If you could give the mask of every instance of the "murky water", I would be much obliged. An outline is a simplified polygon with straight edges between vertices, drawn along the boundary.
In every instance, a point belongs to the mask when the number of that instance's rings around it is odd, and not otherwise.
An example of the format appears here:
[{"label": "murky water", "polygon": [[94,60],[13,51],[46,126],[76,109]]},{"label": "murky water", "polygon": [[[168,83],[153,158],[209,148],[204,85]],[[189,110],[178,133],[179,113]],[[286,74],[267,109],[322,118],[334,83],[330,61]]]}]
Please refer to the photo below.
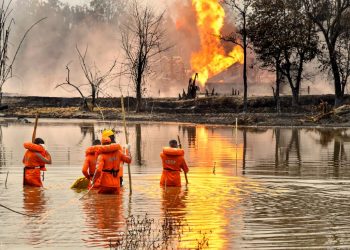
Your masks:
[{"label": "murky water", "polygon": [[[0,249],[62,248],[79,249],[108,247],[111,239],[113,243],[125,226],[125,219],[131,215],[148,216],[158,221],[167,213],[176,220],[186,223],[178,248],[195,248],[204,234],[208,238],[210,249],[263,249],[350,248],[350,168],[349,164],[350,130],[340,129],[296,129],[282,128],[238,130],[237,145],[233,127],[149,123],[128,125],[132,147],[133,161],[131,168],[133,180],[133,195],[129,197],[128,182],[125,177],[125,188],[120,196],[89,195],[86,199],[78,200],[83,195],[68,188],[80,175],[85,149],[103,128],[114,127],[122,131],[121,124],[86,121],[40,120],[37,135],[45,139],[54,162],[45,174],[44,188],[22,188],[22,173],[23,141],[31,139],[33,124],[2,123],[0,127],[0,203],[13,209],[31,215],[39,215],[39,218],[27,217],[11,212],[0,207]],[[163,145],[179,134],[190,170],[188,187],[164,190],[159,187],[161,167],[159,154]],[[124,143],[124,135],[120,132],[118,139]],[[5,183],[7,171],[9,173],[6,188]]]}]

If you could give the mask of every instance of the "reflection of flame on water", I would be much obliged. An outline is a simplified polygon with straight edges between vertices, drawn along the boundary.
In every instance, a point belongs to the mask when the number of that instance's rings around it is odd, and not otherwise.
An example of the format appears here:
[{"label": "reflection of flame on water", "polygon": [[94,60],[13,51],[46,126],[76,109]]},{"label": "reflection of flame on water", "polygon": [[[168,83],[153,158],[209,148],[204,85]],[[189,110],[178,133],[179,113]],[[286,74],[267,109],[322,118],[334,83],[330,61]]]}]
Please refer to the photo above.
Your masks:
[{"label": "reflection of flame on water", "polygon": [[233,141],[225,137],[221,137],[220,135],[216,134],[214,136],[210,136],[208,130],[205,126],[197,126],[196,129],[196,134],[198,146],[198,150],[193,148],[189,148],[189,157],[191,158],[195,157],[201,159],[202,162],[206,162],[211,167],[216,161],[216,167],[226,167],[227,162],[233,163],[229,165],[231,165],[237,161],[238,159],[241,166],[241,161],[243,158],[243,145],[241,144],[235,145]]},{"label": "reflection of flame on water", "polygon": [[[242,47],[236,46],[227,56],[220,40],[221,30],[224,24],[225,12],[223,8],[219,3],[218,0],[192,0],[192,4],[196,12],[197,18],[197,26],[200,38],[201,50],[192,54],[191,63],[192,70],[199,73],[198,81],[204,86],[208,79],[209,78],[225,70],[235,63],[239,63],[243,64],[244,58]],[[179,23],[177,25],[179,26],[184,25]]]}]

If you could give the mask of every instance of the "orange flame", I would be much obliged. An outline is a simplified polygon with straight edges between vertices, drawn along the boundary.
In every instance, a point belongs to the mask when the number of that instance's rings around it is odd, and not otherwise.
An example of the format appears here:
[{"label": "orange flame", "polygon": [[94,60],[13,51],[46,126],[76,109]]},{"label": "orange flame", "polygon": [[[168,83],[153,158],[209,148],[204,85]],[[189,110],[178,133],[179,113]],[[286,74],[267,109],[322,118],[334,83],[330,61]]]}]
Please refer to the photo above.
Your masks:
[{"label": "orange flame", "polygon": [[219,3],[218,0],[192,0],[192,4],[197,14],[197,25],[200,37],[201,46],[201,50],[192,54],[191,63],[192,71],[199,73],[198,80],[203,87],[209,78],[221,72],[238,62],[243,64],[244,58],[243,49],[236,45],[231,52],[227,56],[221,43],[220,38],[221,30],[224,24],[225,12],[223,8]]}]

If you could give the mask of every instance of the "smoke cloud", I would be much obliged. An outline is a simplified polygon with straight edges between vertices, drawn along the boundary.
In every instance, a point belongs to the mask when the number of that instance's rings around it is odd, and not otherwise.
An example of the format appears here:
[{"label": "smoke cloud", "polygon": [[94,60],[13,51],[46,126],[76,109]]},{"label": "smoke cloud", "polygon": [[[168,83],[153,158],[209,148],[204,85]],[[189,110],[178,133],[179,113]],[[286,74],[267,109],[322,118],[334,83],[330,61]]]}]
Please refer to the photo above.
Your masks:
[{"label": "smoke cloud", "polygon": [[[77,96],[77,92],[68,92],[61,88],[55,89],[56,84],[64,82],[67,74],[65,67],[68,63],[71,70],[71,82],[80,84],[87,83],[79,66],[78,55],[74,47],[78,46],[82,52],[88,46],[88,54],[87,61],[91,66],[95,65],[103,72],[107,70],[116,59],[120,64],[125,59],[121,47],[120,26],[125,16],[128,0],[120,1],[111,0],[101,1],[89,1],[85,0],[65,1],[52,0],[45,2],[38,0],[17,0],[12,5],[15,22],[12,31],[11,47],[13,52],[27,28],[33,23],[43,17],[47,17],[47,19],[34,28],[23,44],[14,66],[14,78],[4,85],[5,92],[27,95],[54,96]],[[188,79],[192,74],[190,66],[191,53],[198,51],[200,47],[195,13],[190,0],[151,0],[147,3],[155,7],[157,11],[167,10],[164,23],[168,36],[167,44],[174,45],[169,51],[158,58],[153,62],[152,73],[147,78],[147,89],[146,96],[176,96],[187,88]],[[274,73],[260,70],[252,55],[249,62],[249,95],[271,94],[271,87],[274,82]],[[209,88],[215,87],[217,91],[224,93],[231,93],[231,88],[242,89],[242,69],[240,65],[234,65],[229,69],[210,80]],[[106,91],[108,95],[116,96],[120,94],[119,85],[123,87],[124,94],[134,95],[131,80],[126,76],[113,80]],[[231,12],[222,32],[227,33],[235,29],[233,20],[235,17]],[[225,42],[225,50],[230,51],[233,45]],[[332,92],[331,88],[327,90],[324,86],[317,91]],[[99,5],[91,7],[90,2],[103,2]],[[103,9],[108,7],[107,3],[111,4],[109,14]],[[316,81],[324,83],[324,77]]]}]

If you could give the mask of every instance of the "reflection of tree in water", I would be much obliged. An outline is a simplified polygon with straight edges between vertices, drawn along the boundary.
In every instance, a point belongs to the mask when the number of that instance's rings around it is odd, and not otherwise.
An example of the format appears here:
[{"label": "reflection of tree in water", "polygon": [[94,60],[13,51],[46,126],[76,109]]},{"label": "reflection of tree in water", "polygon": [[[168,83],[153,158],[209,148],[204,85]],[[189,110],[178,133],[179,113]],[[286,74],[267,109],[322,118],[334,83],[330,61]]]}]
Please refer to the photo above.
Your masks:
[{"label": "reflection of tree in water", "polygon": [[[281,133],[281,128],[274,128],[273,132],[275,139],[275,169],[276,169],[281,165],[288,168],[291,162],[291,155],[294,154],[296,155],[298,169],[297,167],[297,170],[299,176],[302,164],[302,160],[300,148],[300,129],[294,128],[291,130],[291,134],[290,138],[285,141],[283,141],[287,138],[285,137]],[[286,142],[286,145],[283,144]]]},{"label": "reflection of tree in water", "polygon": [[342,166],[342,162],[347,159],[344,147],[344,145],[343,141],[334,139],[334,150],[333,157],[334,171],[334,175],[335,177],[339,177],[340,175],[340,169]]},{"label": "reflection of tree in water", "polygon": [[246,159],[247,143],[247,131],[245,128],[243,131],[243,151],[242,166],[242,174],[245,175],[246,167]]},{"label": "reflection of tree in water", "polygon": [[[253,134],[260,134],[267,133],[265,132],[269,129],[261,128],[239,128],[239,131],[242,131],[243,141],[243,148],[242,165],[242,174],[245,175],[246,173],[246,164],[247,146],[247,135],[248,133]],[[235,136],[234,134],[233,136]]]},{"label": "reflection of tree in water", "polygon": [[321,129],[308,129],[305,131],[309,132],[313,132],[317,134],[319,134],[320,138],[319,139],[315,139],[315,141],[321,145],[321,146],[326,147],[334,140],[337,139],[346,142],[350,142],[350,135],[348,135],[348,129],[337,129],[327,128],[323,128]]},{"label": "reflection of tree in water", "polygon": [[320,139],[317,142],[324,147],[326,147],[336,138],[334,137],[342,136],[343,132],[347,131],[345,130],[347,129],[317,129],[313,131],[317,133],[320,135]]},{"label": "reflection of tree in water", "polygon": [[185,133],[187,133],[188,145],[191,148],[195,147],[196,141],[196,127],[194,126],[179,126],[179,130],[182,130],[183,134],[183,138],[185,135]]},{"label": "reflection of tree in water", "polygon": [[337,129],[328,128],[324,129],[318,129],[310,130],[317,133],[320,137],[316,142],[323,146],[321,147],[326,147],[332,143],[332,141],[334,142],[333,147],[333,153],[331,161],[333,166],[334,166],[334,177],[338,177],[341,175],[340,172],[342,165],[343,167],[343,162],[347,160],[346,149],[345,151],[344,143],[346,142],[350,142],[350,136],[348,133],[348,129]]},{"label": "reflection of tree in water", "polygon": [[141,124],[137,124],[135,125],[136,141],[136,158],[138,166],[142,166],[143,165],[142,156],[142,133]]},{"label": "reflection of tree in water", "polygon": [[6,165],[5,154],[5,149],[3,145],[3,135],[2,126],[0,126],[0,168],[1,168]]},{"label": "reflection of tree in water", "polygon": [[96,138],[95,131],[95,127],[94,123],[81,123],[83,124],[79,124],[80,130],[81,130],[82,138],[80,139],[78,144],[80,145],[85,139],[87,135],[90,135],[91,137],[91,145]]},{"label": "reflection of tree in water", "polygon": [[294,128],[292,129],[292,133],[289,144],[288,144],[286,152],[286,164],[288,167],[289,163],[289,159],[290,155],[293,151],[293,147],[295,150],[295,151],[297,158],[298,167],[300,168],[301,167],[301,163],[300,144],[300,129]]}]

